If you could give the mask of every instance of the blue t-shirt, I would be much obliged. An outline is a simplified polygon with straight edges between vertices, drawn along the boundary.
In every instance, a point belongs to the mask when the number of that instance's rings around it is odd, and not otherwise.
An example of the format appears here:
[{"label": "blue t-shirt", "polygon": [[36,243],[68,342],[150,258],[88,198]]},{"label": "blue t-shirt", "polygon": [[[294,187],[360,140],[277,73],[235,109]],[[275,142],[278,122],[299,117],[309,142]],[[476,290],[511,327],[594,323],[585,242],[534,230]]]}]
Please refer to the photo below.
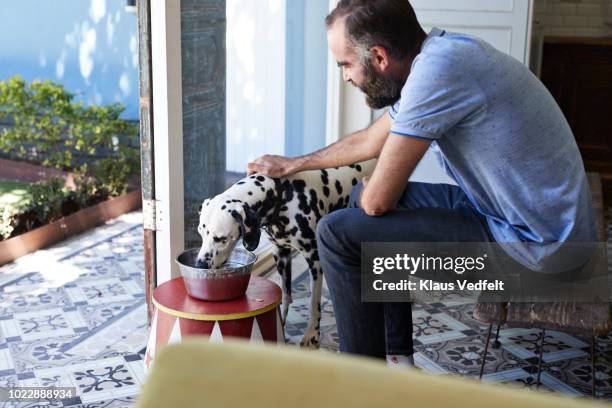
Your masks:
[{"label": "blue t-shirt", "polygon": [[413,62],[410,74],[401,92],[401,99],[388,110],[392,120],[391,133],[433,140],[432,147],[447,174],[463,189],[476,209],[486,217],[491,231],[497,242],[527,243],[511,247],[511,256],[528,267],[538,269],[554,251],[532,243],[589,242],[597,241],[591,197],[582,160],[571,130],[558,105],[543,84],[521,63],[477,38],[434,28],[423,44],[420,53]]}]

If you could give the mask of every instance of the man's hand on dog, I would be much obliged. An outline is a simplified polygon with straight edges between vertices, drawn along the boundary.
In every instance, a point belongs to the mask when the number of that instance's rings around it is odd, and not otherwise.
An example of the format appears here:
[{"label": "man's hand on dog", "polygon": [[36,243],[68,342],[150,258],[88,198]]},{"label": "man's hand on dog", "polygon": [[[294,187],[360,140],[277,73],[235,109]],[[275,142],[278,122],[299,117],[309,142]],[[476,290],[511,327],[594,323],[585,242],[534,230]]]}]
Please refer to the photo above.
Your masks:
[{"label": "man's hand on dog", "polygon": [[277,178],[283,177],[295,173],[297,170],[297,164],[294,159],[278,155],[265,155],[260,157],[253,162],[247,163],[247,175],[249,176],[256,173],[260,173],[270,177]]}]

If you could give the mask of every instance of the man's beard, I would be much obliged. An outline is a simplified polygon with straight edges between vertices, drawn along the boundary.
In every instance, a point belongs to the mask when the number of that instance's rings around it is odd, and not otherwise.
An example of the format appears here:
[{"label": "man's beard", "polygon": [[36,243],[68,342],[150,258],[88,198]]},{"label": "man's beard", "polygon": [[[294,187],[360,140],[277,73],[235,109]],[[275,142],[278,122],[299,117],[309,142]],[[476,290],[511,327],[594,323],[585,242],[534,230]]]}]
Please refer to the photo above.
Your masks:
[{"label": "man's beard", "polygon": [[370,61],[369,60],[364,63],[364,79],[361,84],[356,86],[366,95],[366,103],[373,109],[380,109],[392,105],[400,99],[402,90],[404,83],[401,81],[394,78],[386,78],[376,72]]}]

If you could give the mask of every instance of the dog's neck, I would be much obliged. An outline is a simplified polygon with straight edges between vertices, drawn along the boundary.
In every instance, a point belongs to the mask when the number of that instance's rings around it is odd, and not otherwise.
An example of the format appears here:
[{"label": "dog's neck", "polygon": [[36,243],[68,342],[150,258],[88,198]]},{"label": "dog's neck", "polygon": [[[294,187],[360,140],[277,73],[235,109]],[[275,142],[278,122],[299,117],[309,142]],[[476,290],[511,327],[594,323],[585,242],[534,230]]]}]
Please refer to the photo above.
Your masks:
[{"label": "dog's neck", "polygon": [[280,211],[281,198],[280,183],[271,177],[260,175],[250,176],[243,178],[230,187],[225,193],[235,199],[239,199],[250,208],[254,210],[260,218],[263,226],[273,221]]}]

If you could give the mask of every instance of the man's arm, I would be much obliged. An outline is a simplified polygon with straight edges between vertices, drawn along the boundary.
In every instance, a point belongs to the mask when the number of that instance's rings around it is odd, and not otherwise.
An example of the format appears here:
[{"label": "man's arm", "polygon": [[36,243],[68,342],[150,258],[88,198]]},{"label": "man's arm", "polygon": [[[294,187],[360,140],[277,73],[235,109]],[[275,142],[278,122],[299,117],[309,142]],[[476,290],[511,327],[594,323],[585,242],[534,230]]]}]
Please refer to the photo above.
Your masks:
[{"label": "man's arm", "polygon": [[324,148],[307,155],[291,158],[274,155],[265,155],[247,165],[247,174],[261,173],[273,177],[281,177],[301,171],[337,167],[368,160],[379,156],[389,132],[391,125],[391,119],[388,114],[384,114],[366,129],[353,133],[342,139]]},{"label": "man's arm", "polygon": [[394,209],[406,186],[406,182],[429,147],[431,140],[415,137],[390,134],[386,140],[374,171],[362,191],[360,199],[360,206],[369,216],[378,216]]}]

